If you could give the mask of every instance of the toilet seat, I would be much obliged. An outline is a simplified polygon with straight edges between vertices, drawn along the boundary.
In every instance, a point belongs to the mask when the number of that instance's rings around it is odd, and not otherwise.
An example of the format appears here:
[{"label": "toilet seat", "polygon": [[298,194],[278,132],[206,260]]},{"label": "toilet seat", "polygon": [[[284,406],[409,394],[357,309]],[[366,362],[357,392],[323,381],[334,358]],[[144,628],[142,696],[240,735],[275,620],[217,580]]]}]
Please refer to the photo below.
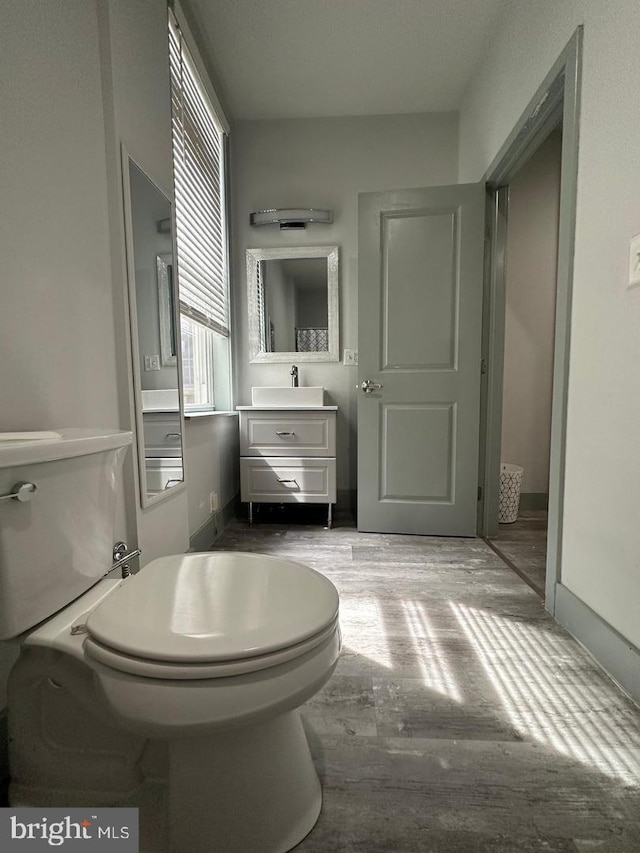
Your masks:
[{"label": "toilet seat", "polygon": [[338,630],[338,595],[332,583],[318,572],[295,562],[257,554],[213,552],[166,557],[153,561],[104,599],[87,617],[84,650],[88,656],[111,669],[155,679],[207,679],[233,676],[263,670],[302,656],[323,643]]},{"label": "toilet seat", "polygon": [[232,661],[208,663],[176,663],[162,662],[124,654],[113,650],[90,637],[85,638],[84,652],[94,660],[112,669],[133,675],[166,680],[195,680],[231,677],[256,672],[291,661],[306,654],[330,639],[335,632],[340,630],[337,616],[330,625],[317,635],[301,643],[273,653]]}]

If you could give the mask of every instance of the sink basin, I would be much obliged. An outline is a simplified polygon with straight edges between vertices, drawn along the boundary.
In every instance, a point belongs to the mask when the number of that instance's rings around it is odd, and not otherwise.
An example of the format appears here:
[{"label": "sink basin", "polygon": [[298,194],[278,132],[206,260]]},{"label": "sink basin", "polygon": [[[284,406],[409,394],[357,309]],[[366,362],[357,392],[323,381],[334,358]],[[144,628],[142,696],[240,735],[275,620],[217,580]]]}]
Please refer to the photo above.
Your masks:
[{"label": "sink basin", "polygon": [[324,405],[324,388],[320,386],[304,386],[298,387],[282,386],[278,387],[258,386],[252,388],[252,406],[259,406],[315,407]]}]

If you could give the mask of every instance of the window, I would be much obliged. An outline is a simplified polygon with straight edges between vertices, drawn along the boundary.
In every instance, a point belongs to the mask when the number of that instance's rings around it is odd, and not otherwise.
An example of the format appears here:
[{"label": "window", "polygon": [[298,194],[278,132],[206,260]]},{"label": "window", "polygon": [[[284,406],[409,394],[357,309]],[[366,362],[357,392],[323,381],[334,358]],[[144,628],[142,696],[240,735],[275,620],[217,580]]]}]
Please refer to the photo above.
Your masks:
[{"label": "window", "polygon": [[181,326],[183,377],[185,411],[230,408],[230,335],[227,234],[225,195],[225,135],[176,20],[170,12],[169,33],[177,259]]}]

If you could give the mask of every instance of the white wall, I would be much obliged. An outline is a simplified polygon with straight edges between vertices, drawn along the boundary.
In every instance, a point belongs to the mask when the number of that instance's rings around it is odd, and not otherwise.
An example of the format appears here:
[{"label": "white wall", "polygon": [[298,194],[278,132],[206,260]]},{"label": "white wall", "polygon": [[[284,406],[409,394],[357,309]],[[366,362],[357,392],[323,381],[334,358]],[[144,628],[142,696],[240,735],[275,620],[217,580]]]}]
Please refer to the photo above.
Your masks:
[{"label": "white wall", "polygon": [[524,466],[523,491],[529,493],[548,493],[554,334],[560,183],[561,133],[555,130],[510,183],[506,257],[506,295],[503,413],[502,426],[502,460]]},{"label": "white wall", "polygon": [[265,275],[265,307],[268,324],[268,335],[273,325],[274,351],[279,352],[290,352],[295,350],[295,321],[294,317],[295,309],[293,281],[285,272],[281,262],[272,262],[267,265],[267,271]]},{"label": "white wall", "polygon": [[2,134],[0,228],[0,255],[2,259],[2,306],[0,312],[0,358],[2,363],[0,430],[52,428],[58,426],[119,426],[114,328],[108,235],[107,192],[98,31],[95,3],[65,0],[52,4],[34,0],[2,3],[1,54]]},{"label": "white wall", "polygon": [[234,500],[239,490],[239,431],[237,414],[221,414],[205,417],[195,416],[186,420],[186,451],[185,460],[188,484],[188,505],[189,531],[192,536],[211,519],[209,495],[213,490],[218,494],[220,510]]},{"label": "white wall", "polygon": [[[0,430],[33,430],[69,426],[119,427],[114,319],[108,238],[107,189],[97,13],[95,3],[63,0],[54,4],[33,0],[1,3],[0,61],[2,132],[2,156],[0,160],[0,255],[2,259],[0,325]],[[0,706],[4,704],[4,687],[7,672],[15,656],[13,650],[4,645],[0,649]],[[122,500],[114,538],[127,535]]]},{"label": "white wall", "polygon": [[[231,138],[234,263],[236,274],[234,314],[237,331],[237,356],[238,404],[249,404],[251,385],[289,384],[290,364],[252,365],[248,363],[247,309],[245,267],[246,248],[337,244],[340,248],[340,349],[357,347],[357,216],[359,192],[452,183],[457,181],[457,114],[435,114],[238,122],[233,126]],[[300,384],[326,387],[330,402],[339,406],[337,440],[339,491],[356,488],[356,368],[334,363],[300,364]],[[332,226],[309,225],[303,232],[281,231],[273,226],[250,228],[248,215],[254,210],[292,206],[330,208],[335,212]]]},{"label": "white wall", "polygon": [[481,177],[578,24],[584,22],[584,43],[573,305],[568,402],[568,424],[562,574],[562,583],[638,648],[640,644],[640,445],[638,438],[640,410],[640,289],[627,290],[628,238],[640,232],[640,177],[637,117],[640,113],[640,53],[637,49],[637,34],[640,28],[640,5],[634,0],[600,3],[583,0],[512,0],[505,19],[465,99],[461,115],[460,180],[476,180]]}]

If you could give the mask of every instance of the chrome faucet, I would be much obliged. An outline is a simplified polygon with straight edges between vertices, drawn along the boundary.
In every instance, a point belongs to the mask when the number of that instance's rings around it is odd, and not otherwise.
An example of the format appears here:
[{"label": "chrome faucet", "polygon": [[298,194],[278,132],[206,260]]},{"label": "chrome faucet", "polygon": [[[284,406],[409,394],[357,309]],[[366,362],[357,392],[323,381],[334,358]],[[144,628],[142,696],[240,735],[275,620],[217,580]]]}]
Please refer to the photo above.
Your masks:
[{"label": "chrome faucet", "polygon": [[290,371],[292,387],[298,387],[299,383],[299,373],[297,365],[292,365],[291,371]]}]

